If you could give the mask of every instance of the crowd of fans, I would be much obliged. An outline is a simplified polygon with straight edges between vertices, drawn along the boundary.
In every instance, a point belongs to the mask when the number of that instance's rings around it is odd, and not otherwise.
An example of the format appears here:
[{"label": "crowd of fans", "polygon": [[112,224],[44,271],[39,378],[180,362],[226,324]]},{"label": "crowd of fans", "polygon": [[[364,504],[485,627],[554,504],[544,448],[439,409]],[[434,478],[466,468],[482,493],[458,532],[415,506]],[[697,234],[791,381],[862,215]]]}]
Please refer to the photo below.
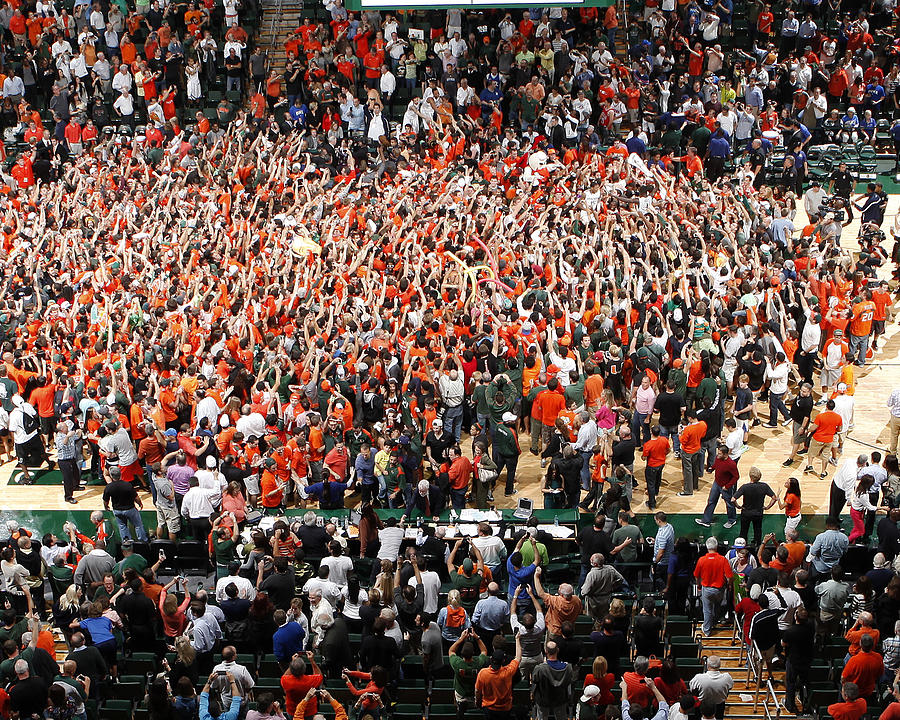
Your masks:
[{"label": "crowd of fans", "polygon": [[[885,269],[900,262],[900,245],[885,247],[886,191],[877,181],[856,192],[863,145],[900,148],[893,3],[807,2],[791,8],[763,3],[648,1],[641,7],[353,14],[334,1],[305,19],[286,43],[287,68],[274,68],[252,34],[260,11],[253,3],[78,4],[69,10],[44,1],[0,11],[5,53],[0,116],[10,157],[0,190],[4,292],[0,305],[0,439],[21,483],[41,482],[58,466],[67,503],[77,504],[86,482],[105,486],[92,528],[12,529],[1,561],[4,595],[1,712],[66,720],[105,710],[140,653],[150,653],[153,676],[137,704],[153,718],[312,717],[330,704],[339,719],[394,713],[416,656],[428,687],[452,677],[452,702],[496,720],[517,715],[721,720],[733,681],[714,654],[698,670],[670,659],[672,616],[692,615],[706,637],[732,613],[768,667],[783,659],[787,711],[809,710],[813,652],[845,634],[848,658],[832,675],[831,717],[857,720],[892,691],[900,662],[900,580],[895,576],[900,510],[900,388],[888,395],[889,446],[860,456],[852,431],[857,373],[881,348],[894,303]],[[538,455],[544,508],[584,510],[593,521],[578,531],[578,554],[552,578],[551,537],[534,522],[506,539],[488,522],[469,540],[455,540],[431,522],[446,509],[488,508],[539,475],[519,459]],[[654,543],[643,538],[634,516],[676,494],[710,493],[699,526],[739,525],[739,540],[726,553],[711,536],[703,553],[657,511]],[[192,539],[215,562],[215,586],[192,590],[166,555],[146,557],[149,536],[174,542]],[[740,459],[753,435],[781,439],[791,477],[774,489]],[[830,478],[829,519],[808,546],[802,539],[802,485]],[[358,539],[312,513],[291,524],[284,508],[338,509],[358,507]],[[763,531],[764,513],[777,505],[785,517],[778,538]],[[50,620],[68,647],[61,670],[43,620]],[[812,155],[834,143],[840,158],[816,175]],[[853,565],[875,534],[879,546],[870,568]],[[849,251],[845,227],[860,214],[859,251]],[[378,507],[399,509],[402,517],[379,518]],[[839,521],[846,508],[853,523],[848,537]],[[678,461],[680,483],[662,475]]]}]

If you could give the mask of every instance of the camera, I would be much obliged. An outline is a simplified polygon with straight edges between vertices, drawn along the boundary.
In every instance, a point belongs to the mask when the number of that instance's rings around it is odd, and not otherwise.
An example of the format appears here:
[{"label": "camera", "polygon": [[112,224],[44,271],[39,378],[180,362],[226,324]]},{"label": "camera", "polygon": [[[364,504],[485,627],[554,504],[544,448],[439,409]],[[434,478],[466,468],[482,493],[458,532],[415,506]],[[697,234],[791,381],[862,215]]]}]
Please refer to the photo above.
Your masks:
[{"label": "camera", "polygon": [[835,222],[843,222],[846,215],[845,211],[846,203],[845,199],[834,195],[824,199],[821,203],[819,213],[823,218],[826,213],[833,213]]}]

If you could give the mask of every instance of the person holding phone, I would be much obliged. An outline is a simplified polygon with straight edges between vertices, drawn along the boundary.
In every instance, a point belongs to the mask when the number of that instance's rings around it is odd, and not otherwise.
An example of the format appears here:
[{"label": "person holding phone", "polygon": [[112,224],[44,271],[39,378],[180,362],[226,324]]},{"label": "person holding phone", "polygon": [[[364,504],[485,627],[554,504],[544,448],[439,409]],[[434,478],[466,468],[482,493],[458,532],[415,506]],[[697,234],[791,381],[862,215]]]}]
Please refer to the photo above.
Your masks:
[{"label": "person holding phone", "polygon": [[[241,696],[234,677],[230,672],[223,672],[219,671],[210,674],[202,690],[199,701],[199,720],[237,720],[241,704]],[[222,684],[222,676],[230,686],[231,698],[229,708],[224,711],[218,698],[210,698],[210,690],[214,683]]]}]

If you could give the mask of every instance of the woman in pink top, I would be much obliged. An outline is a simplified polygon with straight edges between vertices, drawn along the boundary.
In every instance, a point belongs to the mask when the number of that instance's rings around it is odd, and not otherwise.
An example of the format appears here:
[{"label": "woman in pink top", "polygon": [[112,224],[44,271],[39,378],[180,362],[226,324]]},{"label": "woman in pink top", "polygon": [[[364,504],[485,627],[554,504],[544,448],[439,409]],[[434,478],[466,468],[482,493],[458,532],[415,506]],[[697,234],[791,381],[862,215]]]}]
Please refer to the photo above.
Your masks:
[{"label": "woman in pink top", "polygon": [[632,418],[631,423],[632,437],[639,446],[650,439],[650,431],[649,422],[653,412],[656,398],[656,393],[651,384],[649,376],[645,374],[642,379],[640,386],[632,389],[631,396]]},{"label": "woman in pink top", "polygon": [[242,523],[246,517],[246,501],[241,491],[241,486],[235,481],[229,483],[222,495],[221,506],[222,514],[230,512],[234,514],[234,518],[237,523]]},{"label": "woman in pink top", "polygon": [[185,612],[191,600],[191,596],[185,585],[185,598],[179,606],[176,596],[167,594],[169,589],[176,585],[182,578],[173,578],[162,590],[159,597],[159,607],[164,627],[164,632],[167,637],[173,638],[182,634],[187,624]]},{"label": "woman in pink top", "polygon": [[614,396],[610,390],[605,389],[602,394],[599,406],[596,412],[595,417],[599,433],[602,437],[608,434],[614,429],[616,422],[616,415],[613,409],[614,401]]}]

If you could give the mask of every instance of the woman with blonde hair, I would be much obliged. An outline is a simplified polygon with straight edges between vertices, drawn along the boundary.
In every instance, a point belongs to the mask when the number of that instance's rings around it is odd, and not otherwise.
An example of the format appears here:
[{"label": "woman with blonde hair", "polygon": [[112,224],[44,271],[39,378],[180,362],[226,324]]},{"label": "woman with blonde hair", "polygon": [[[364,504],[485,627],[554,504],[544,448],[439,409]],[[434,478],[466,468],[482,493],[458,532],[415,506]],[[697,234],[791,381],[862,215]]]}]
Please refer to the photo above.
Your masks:
[{"label": "woman with blonde hair", "polygon": [[374,588],[378,589],[386,605],[390,604],[393,597],[394,575],[392,561],[385,559],[380,561],[381,572],[378,575],[373,586]]},{"label": "woman with blonde hair", "polygon": [[179,636],[175,641],[175,659],[171,667],[165,659],[163,666],[167,671],[170,684],[175,687],[182,677],[188,678],[192,685],[196,686],[199,680],[196,651],[193,647],[188,636]]},{"label": "woman with blonde hair", "polygon": [[612,617],[615,629],[623,632],[623,634],[627,634],[630,624],[626,607],[621,598],[614,598],[611,602],[609,608],[609,615]]},{"label": "woman with blonde hair", "polygon": [[68,587],[64,593],[56,602],[52,610],[53,624],[62,631],[68,641],[73,631],[72,625],[77,623],[82,597],[82,591],[80,587],[73,584]]},{"label": "woman with blonde hair", "polygon": [[463,631],[471,627],[470,619],[466,610],[462,607],[459,589],[452,589],[448,594],[447,605],[440,610],[437,621],[445,644],[451,644],[458,640]]}]

